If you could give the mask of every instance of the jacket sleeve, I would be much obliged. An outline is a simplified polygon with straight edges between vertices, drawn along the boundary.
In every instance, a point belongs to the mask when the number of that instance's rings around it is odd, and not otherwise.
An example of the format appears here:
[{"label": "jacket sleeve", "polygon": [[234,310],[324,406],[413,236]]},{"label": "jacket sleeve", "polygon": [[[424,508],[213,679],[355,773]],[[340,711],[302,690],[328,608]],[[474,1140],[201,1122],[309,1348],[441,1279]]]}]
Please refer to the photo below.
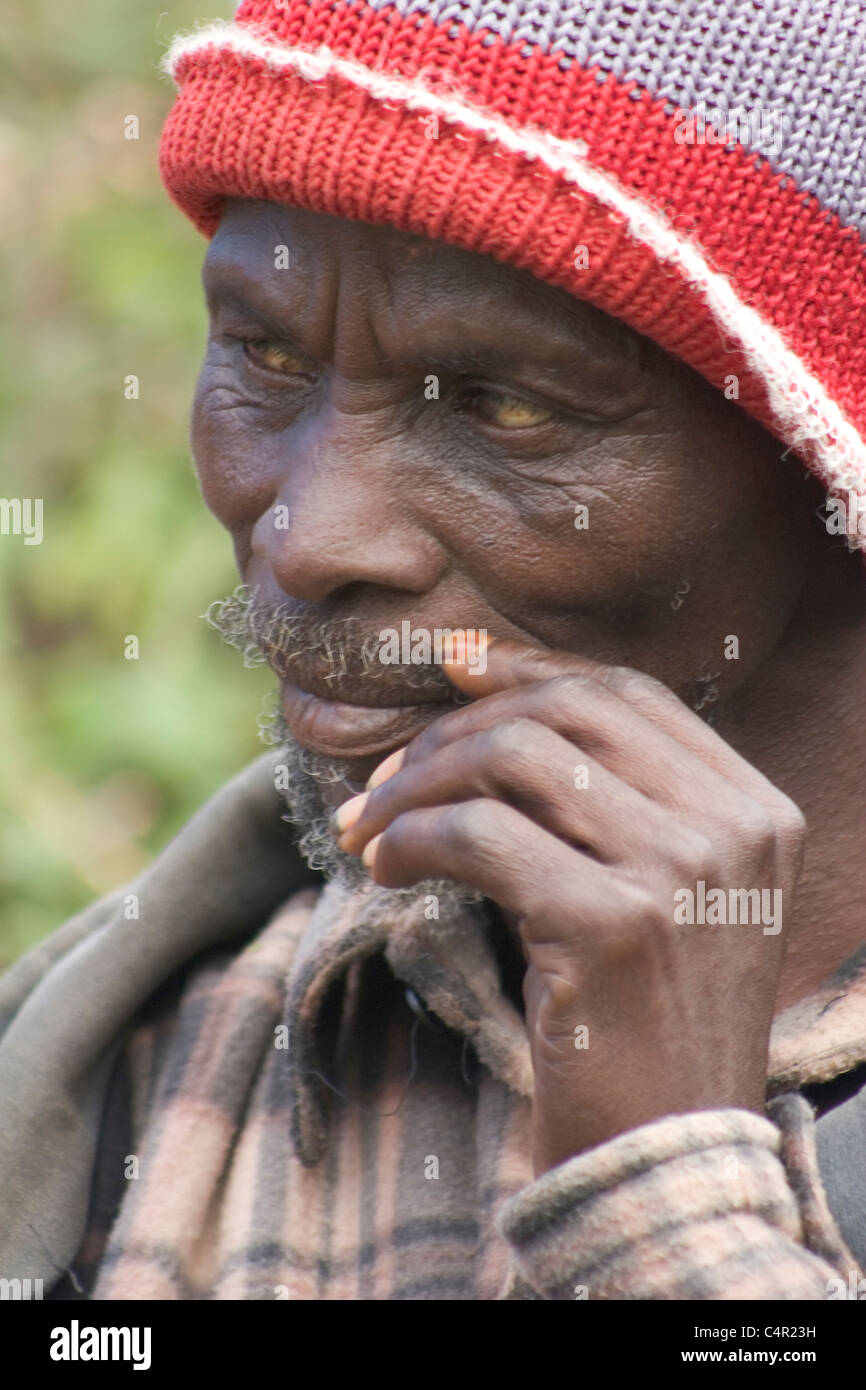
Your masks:
[{"label": "jacket sleeve", "polygon": [[[108,1082],[133,1020],[147,1000],[201,952],[247,936],[287,897],[311,878],[283,818],[284,804],[273,779],[271,750],[218,791],[134,882],[97,901],[21,959],[0,980],[0,1187],[5,1199],[0,1227],[0,1277],[42,1278],[47,1288],[68,1269],[85,1229]],[[134,898],[136,915],[127,919],[125,901]]]},{"label": "jacket sleeve", "polygon": [[500,1230],[513,1252],[513,1275],[501,1298],[664,1300],[823,1300],[848,1296],[851,1279],[863,1277],[829,1210],[818,1170],[813,1109],[801,1095],[789,1092],[768,1104],[768,1119],[745,1110],[729,1109],[671,1116],[623,1134],[548,1171],[508,1201],[500,1214]]}]

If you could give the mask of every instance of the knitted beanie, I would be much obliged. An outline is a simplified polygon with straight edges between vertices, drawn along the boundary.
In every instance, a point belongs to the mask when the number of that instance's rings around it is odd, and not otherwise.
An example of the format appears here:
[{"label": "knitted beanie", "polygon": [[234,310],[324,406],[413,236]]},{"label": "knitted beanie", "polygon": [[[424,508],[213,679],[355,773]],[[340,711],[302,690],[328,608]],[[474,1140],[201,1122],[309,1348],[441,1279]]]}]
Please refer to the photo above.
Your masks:
[{"label": "knitted beanie", "polygon": [[762,423],[821,478],[830,491],[854,497],[866,524],[866,8],[864,0],[366,0],[242,0],[233,22],[216,22],[175,40],[163,62],[179,90],[161,136],[161,172],[170,195],[206,237],[214,233],[226,195],[263,199],[372,223],[385,223],[509,262],[626,322],[696,370]]}]

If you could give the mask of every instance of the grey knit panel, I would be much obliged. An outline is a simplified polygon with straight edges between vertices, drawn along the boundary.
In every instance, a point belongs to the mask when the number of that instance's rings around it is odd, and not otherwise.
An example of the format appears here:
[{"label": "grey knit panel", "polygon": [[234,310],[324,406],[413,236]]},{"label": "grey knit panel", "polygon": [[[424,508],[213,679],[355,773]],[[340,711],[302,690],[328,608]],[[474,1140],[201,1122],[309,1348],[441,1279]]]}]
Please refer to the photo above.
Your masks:
[{"label": "grey knit panel", "polygon": [[484,30],[530,52],[534,46],[561,55],[561,66],[596,67],[623,82],[635,81],[649,93],[699,117],[681,133],[700,139],[707,125],[724,128],[748,148],[764,155],[774,169],[793,176],[800,189],[813,193],[823,205],[866,236],[866,0],[637,0],[629,5],[618,0],[366,0],[373,9],[395,8],[401,15],[428,14],[436,23],[459,22],[471,31]]}]

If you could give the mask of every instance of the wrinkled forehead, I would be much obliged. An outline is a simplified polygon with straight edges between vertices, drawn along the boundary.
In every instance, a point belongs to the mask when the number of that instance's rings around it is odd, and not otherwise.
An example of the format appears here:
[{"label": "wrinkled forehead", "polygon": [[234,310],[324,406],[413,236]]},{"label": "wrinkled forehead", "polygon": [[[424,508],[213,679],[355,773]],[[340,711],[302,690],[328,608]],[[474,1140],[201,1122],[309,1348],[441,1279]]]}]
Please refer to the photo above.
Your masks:
[{"label": "wrinkled forehead", "polygon": [[403,338],[430,328],[450,328],[452,335],[481,334],[504,354],[517,342],[523,352],[540,357],[579,353],[590,361],[669,362],[666,354],[619,319],[524,270],[479,252],[395,228],[264,201],[229,198],[205,258],[202,278],[211,306],[233,299],[268,316],[333,307],[337,297],[363,310],[387,309],[399,324]]}]

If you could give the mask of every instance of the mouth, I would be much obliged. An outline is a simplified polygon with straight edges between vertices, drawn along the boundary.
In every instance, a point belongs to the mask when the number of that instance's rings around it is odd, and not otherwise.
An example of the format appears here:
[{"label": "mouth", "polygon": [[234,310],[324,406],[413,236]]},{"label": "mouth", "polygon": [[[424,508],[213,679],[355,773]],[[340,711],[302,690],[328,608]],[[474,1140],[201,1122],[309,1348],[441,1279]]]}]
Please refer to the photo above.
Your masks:
[{"label": "mouth", "polygon": [[381,758],[405,744],[437,718],[456,706],[455,701],[447,698],[423,702],[407,700],[403,703],[389,706],[366,704],[329,699],[283,681],[280,688],[282,706],[288,728],[295,739],[310,751],[327,756],[356,759]]}]

